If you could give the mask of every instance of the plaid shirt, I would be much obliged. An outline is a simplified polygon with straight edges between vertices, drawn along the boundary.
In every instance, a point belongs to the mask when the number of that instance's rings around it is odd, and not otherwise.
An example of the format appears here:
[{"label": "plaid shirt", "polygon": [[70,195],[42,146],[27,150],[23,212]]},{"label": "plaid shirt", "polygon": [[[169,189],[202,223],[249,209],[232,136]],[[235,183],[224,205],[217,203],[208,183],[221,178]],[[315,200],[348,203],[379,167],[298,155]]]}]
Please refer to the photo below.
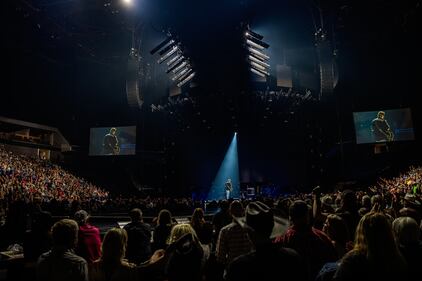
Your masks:
[{"label": "plaid shirt", "polygon": [[217,242],[216,251],[216,255],[217,261],[227,266],[231,261],[237,257],[248,253],[253,250],[253,245],[248,235],[247,231],[243,228],[236,222],[232,222],[232,223],[222,228],[219,234]]}]

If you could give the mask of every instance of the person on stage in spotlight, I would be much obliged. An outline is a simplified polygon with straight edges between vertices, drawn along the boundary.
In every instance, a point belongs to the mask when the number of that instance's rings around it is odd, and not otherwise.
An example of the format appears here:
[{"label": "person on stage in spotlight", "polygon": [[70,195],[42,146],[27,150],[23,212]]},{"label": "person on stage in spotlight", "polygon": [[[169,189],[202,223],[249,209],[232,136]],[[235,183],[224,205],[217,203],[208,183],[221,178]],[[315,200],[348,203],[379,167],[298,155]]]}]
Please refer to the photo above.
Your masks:
[{"label": "person on stage in spotlight", "polygon": [[225,183],[225,187],[226,197],[227,201],[230,197],[230,195],[232,191],[233,188],[232,185],[231,177],[230,179],[229,177]]},{"label": "person on stage in spotlight", "polygon": [[104,136],[103,143],[103,150],[105,155],[118,155],[120,152],[119,142],[116,134],[117,130],[117,129],[113,127],[113,128],[110,129],[109,133]]}]

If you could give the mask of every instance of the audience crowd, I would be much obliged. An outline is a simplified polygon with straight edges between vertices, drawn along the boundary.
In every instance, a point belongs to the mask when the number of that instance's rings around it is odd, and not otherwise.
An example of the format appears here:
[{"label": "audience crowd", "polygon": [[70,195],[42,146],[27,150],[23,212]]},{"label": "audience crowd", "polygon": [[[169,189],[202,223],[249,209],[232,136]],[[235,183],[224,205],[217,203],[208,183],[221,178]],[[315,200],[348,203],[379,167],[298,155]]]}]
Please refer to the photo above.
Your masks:
[{"label": "audience crowd", "polygon": [[[111,198],[107,192],[49,163],[15,155],[0,149],[0,202],[5,222],[0,229],[4,249],[11,243],[22,243],[25,267],[21,272],[8,271],[10,281],[16,273],[19,278],[45,280],[269,280],[421,280],[422,243],[421,236],[422,194],[421,189],[422,167],[415,167],[395,178],[382,179],[375,185],[359,190],[346,190],[329,191],[317,186],[311,193],[290,194],[279,198],[230,199],[218,202],[218,211],[211,214],[211,221],[205,218],[204,204],[187,199],[153,198],[134,199],[126,198]],[[96,225],[90,223],[90,214],[99,210],[114,210],[106,207],[108,203],[125,206],[131,221],[120,228],[110,228],[103,236]],[[53,201],[66,202],[69,219],[54,219],[50,208]],[[191,211],[188,222],[177,223],[173,216],[181,208]],[[149,224],[144,221],[146,211],[157,217]],[[27,215],[22,217],[22,208],[27,208]]]}]

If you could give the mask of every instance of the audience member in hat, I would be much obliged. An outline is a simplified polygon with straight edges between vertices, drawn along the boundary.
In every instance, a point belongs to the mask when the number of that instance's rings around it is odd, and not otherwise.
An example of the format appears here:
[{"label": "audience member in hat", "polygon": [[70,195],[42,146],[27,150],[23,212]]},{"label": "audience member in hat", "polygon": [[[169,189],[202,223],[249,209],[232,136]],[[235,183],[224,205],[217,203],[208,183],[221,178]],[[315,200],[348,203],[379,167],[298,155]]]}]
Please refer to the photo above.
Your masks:
[{"label": "audience member in hat", "polygon": [[241,255],[249,253],[253,248],[253,244],[248,235],[248,231],[244,228],[238,223],[237,219],[244,216],[244,209],[241,202],[236,200],[231,203],[230,208],[230,212],[233,218],[232,223],[222,228],[218,237],[216,249],[216,258],[218,262],[226,267],[233,259]]},{"label": "audience member in hat", "polygon": [[341,259],[339,267],[334,277],[335,281],[376,280],[408,280],[407,265],[403,257],[400,253],[394,237],[390,222],[387,216],[379,212],[371,212],[362,217],[358,225],[355,236],[355,243],[354,248]]},{"label": "audience member in hat", "polygon": [[126,257],[130,263],[134,263],[138,265],[143,262],[149,260],[151,253],[151,229],[150,225],[143,222],[142,211],[137,208],[130,210],[129,215],[132,221],[123,227],[127,231],[128,239]]},{"label": "audience member in hat", "polygon": [[64,281],[88,281],[88,266],[86,260],[74,253],[74,249],[76,245],[78,237],[78,225],[74,220],[62,219],[54,224],[52,228],[53,246],[52,250],[41,255],[38,261],[37,270],[37,280],[42,281],[55,281],[59,280]]},{"label": "audience member in hat", "polygon": [[420,234],[421,232],[418,224],[413,218],[409,217],[401,217],[394,220],[392,225],[395,236],[399,246],[400,251],[404,257],[408,264],[410,280],[416,280],[422,277],[422,269],[421,265],[422,257],[422,242],[420,239]]},{"label": "audience member in hat", "polygon": [[75,219],[79,226],[78,237],[78,241],[76,251],[76,253],[82,257],[90,264],[97,260],[101,255],[101,240],[99,230],[97,227],[93,226],[88,223],[89,215],[85,210],[80,210],[75,213]]},{"label": "audience member in hat", "polygon": [[306,280],[306,269],[303,264],[299,255],[294,250],[280,247],[272,242],[272,238],[277,230],[272,210],[266,205],[258,201],[249,203],[246,209],[246,221],[239,220],[240,224],[247,229],[255,248],[255,250],[247,254],[239,256],[230,263],[227,271],[226,280],[232,281],[235,280],[273,280],[277,279],[288,280]]},{"label": "audience member in hat", "polygon": [[297,200],[289,208],[290,227],[284,235],[276,238],[274,243],[279,243],[283,246],[296,250],[305,262],[308,275],[308,280],[314,280],[319,271],[325,263],[337,261],[337,254],[328,236],[323,232],[311,226],[310,219],[310,207],[303,201]]}]

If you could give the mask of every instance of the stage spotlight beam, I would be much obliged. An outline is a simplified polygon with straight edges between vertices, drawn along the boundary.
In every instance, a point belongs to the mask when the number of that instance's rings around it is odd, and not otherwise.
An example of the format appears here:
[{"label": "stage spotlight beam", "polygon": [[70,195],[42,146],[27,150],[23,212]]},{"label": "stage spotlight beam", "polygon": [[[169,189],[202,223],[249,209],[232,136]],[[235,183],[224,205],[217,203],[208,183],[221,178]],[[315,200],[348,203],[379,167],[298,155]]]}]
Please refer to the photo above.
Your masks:
[{"label": "stage spotlight beam", "polygon": [[233,134],[232,140],[227,150],[223,160],[219,168],[214,180],[208,193],[207,200],[219,200],[226,199],[226,196],[224,187],[224,183],[230,178],[232,182],[233,192],[232,190],[230,198],[239,198],[240,196],[239,166],[238,157],[237,134]]},{"label": "stage spotlight beam", "polygon": [[167,38],[154,48],[150,51],[151,56],[152,55],[154,54],[161,49],[168,43],[172,40],[171,37],[167,37]]}]

